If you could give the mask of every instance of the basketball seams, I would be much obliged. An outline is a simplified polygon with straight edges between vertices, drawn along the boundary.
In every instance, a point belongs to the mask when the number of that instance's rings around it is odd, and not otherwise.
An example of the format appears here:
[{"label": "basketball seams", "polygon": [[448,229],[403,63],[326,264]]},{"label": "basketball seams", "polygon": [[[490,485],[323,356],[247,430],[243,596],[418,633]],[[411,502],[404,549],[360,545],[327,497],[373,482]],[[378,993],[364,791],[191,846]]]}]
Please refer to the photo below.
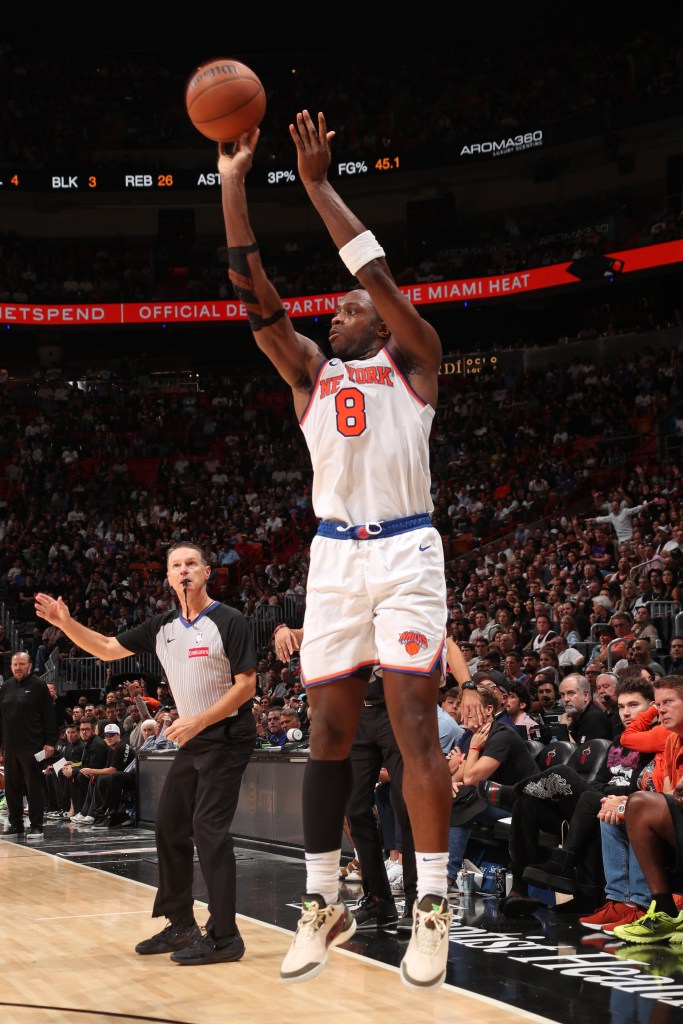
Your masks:
[{"label": "basketball seams", "polygon": [[258,75],[249,67],[231,59],[227,58],[208,62],[197,69],[187,82],[185,92],[185,104],[188,115],[197,130],[213,141],[228,141],[236,139],[243,133],[260,124],[265,114],[267,102],[265,89]]},{"label": "basketball seams", "polygon": [[[230,82],[240,81],[253,83],[256,87],[255,92],[238,106],[232,108],[219,114],[214,114],[211,116],[204,116],[201,107],[201,102],[207,97],[209,97],[214,87],[220,88],[224,83],[219,81],[213,83],[199,95],[194,97],[193,101],[186,107],[193,121],[201,123],[209,123],[210,121],[217,120],[229,114],[236,113],[255,100],[259,98],[260,94],[264,92],[263,86],[252,78],[241,75],[239,79],[231,79]],[[199,111],[199,117],[196,111]]]}]

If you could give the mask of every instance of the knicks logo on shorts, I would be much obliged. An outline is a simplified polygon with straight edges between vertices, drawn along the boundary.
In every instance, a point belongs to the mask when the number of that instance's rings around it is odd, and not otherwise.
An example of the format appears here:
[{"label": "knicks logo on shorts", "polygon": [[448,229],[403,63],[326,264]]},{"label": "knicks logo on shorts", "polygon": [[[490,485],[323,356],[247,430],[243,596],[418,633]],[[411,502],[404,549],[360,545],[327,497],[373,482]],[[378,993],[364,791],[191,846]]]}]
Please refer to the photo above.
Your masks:
[{"label": "knicks logo on shorts", "polygon": [[407,653],[414,657],[421,649],[427,649],[429,645],[427,638],[423,633],[413,630],[409,630],[402,633],[399,638],[399,642],[405,646]]}]

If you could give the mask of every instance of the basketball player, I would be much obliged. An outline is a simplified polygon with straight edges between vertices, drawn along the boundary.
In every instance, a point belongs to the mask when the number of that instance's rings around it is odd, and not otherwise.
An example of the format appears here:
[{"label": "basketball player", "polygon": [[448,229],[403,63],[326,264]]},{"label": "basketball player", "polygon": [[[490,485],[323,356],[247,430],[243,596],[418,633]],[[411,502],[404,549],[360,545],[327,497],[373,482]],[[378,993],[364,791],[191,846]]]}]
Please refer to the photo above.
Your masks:
[{"label": "basketball player", "polygon": [[340,299],[328,333],[332,357],[327,359],[317,344],[295,330],[272,283],[266,277],[248,215],[245,185],[259,133],[255,128],[231,147],[220,144],[218,165],[229,254],[229,274],[237,296],[244,304],[256,342],[292,389],[294,407],[310,452],[313,469],[313,507],[321,522],[312,544],[300,665],[312,712],[310,748],[302,792],[307,881],[298,928],[280,969],[283,982],[301,981],[316,975],[326,963],[328,948],[349,940],[357,925],[339,897],[338,886],[344,814],[352,783],[349,753],[356,732],[371,670],[378,662],[382,669],[386,704],[405,765],[403,790],[415,839],[418,887],[412,935],[400,969],[405,984],[421,988],[438,987],[445,978],[451,916],[447,898],[447,858],[451,795],[448,769],[439,746],[436,709],[444,652],[446,614],[443,548],[439,534],[431,525],[429,438],[437,400],[441,347],[439,337],[397,287],[377,241],[346,205],[327,179],[333,135],[320,112],[316,125],[305,109],[289,127],[297,152],[299,177],[348,269],[361,284]]},{"label": "basketball player", "polygon": [[[185,966],[240,960],[246,948],[236,925],[236,866],[230,829],[238,801],[241,780],[255,744],[256,730],[251,701],[256,691],[256,656],[250,629],[241,613],[209,597],[206,587],[211,568],[202,550],[194,544],[183,542],[172,546],[167,553],[167,578],[183,610],[161,613],[115,637],[106,637],[74,621],[64,601],[39,592],[34,600],[37,614],[63,631],[75,644],[105,662],[147,652],[156,654],[168,679],[180,717],[166,728],[165,736],[179,745],[159,797],[156,821],[156,840],[159,868],[159,886],[153,909],[153,917],[166,916],[171,923],[159,933],[137,944],[136,953],[143,955],[170,953],[172,960]],[[209,919],[204,935],[196,925],[193,909],[193,837],[208,892]]]}]

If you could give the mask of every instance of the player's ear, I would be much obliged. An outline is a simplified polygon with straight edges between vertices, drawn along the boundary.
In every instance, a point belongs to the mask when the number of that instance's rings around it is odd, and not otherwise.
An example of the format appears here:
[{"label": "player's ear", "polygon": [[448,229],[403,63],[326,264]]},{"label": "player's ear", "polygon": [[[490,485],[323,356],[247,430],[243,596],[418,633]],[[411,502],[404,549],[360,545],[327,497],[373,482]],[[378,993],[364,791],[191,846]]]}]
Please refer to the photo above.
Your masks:
[{"label": "player's ear", "polygon": [[380,320],[378,324],[377,331],[377,337],[383,340],[387,340],[391,336],[391,332],[385,322]]}]

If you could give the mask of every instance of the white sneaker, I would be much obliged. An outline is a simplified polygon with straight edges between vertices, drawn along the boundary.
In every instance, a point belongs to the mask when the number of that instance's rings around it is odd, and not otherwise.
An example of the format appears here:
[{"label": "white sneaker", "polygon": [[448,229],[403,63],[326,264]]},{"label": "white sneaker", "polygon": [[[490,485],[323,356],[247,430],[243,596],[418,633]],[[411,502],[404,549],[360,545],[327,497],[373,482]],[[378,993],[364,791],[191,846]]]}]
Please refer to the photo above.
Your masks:
[{"label": "white sneaker", "polygon": [[387,878],[391,884],[392,879],[398,875],[402,875],[402,863],[398,861],[389,860],[387,867]]},{"label": "white sneaker", "polygon": [[323,897],[317,894],[305,894],[302,898],[302,911],[292,943],[282,963],[280,970],[280,979],[287,983],[304,981],[317,975],[328,962],[328,949],[350,940],[356,929],[356,919],[350,914],[343,901],[327,905]]},{"label": "white sneaker", "polygon": [[391,878],[389,879],[390,889],[393,895],[402,895],[404,892],[403,873],[401,865],[400,870],[396,872],[393,872]]},{"label": "white sneaker", "polygon": [[445,979],[449,945],[449,933],[452,917],[447,898],[438,896],[426,895],[414,908],[414,919],[412,935],[406,952],[401,964],[401,978],[408,987],[424,989],[439,988]]},{"label": "white sneaker", "polygon": [[85,824],[89,825],[94,824],[95,820],[94,816],[88,815],[80,816],[79,824]]},{"label": "white sneaker", "polygon": [[340,867],[340,872],[339,876],[340,880],[347,882],[359,882],[362,880],[360,870],[360,863],[355,857],[344,866]]},{"label": "white sneaker", "polygon": [[79,813],[75,813],[77,814],[72,815],[69,820],[72,822],[78,823],[82,822],[84,816]]}]

